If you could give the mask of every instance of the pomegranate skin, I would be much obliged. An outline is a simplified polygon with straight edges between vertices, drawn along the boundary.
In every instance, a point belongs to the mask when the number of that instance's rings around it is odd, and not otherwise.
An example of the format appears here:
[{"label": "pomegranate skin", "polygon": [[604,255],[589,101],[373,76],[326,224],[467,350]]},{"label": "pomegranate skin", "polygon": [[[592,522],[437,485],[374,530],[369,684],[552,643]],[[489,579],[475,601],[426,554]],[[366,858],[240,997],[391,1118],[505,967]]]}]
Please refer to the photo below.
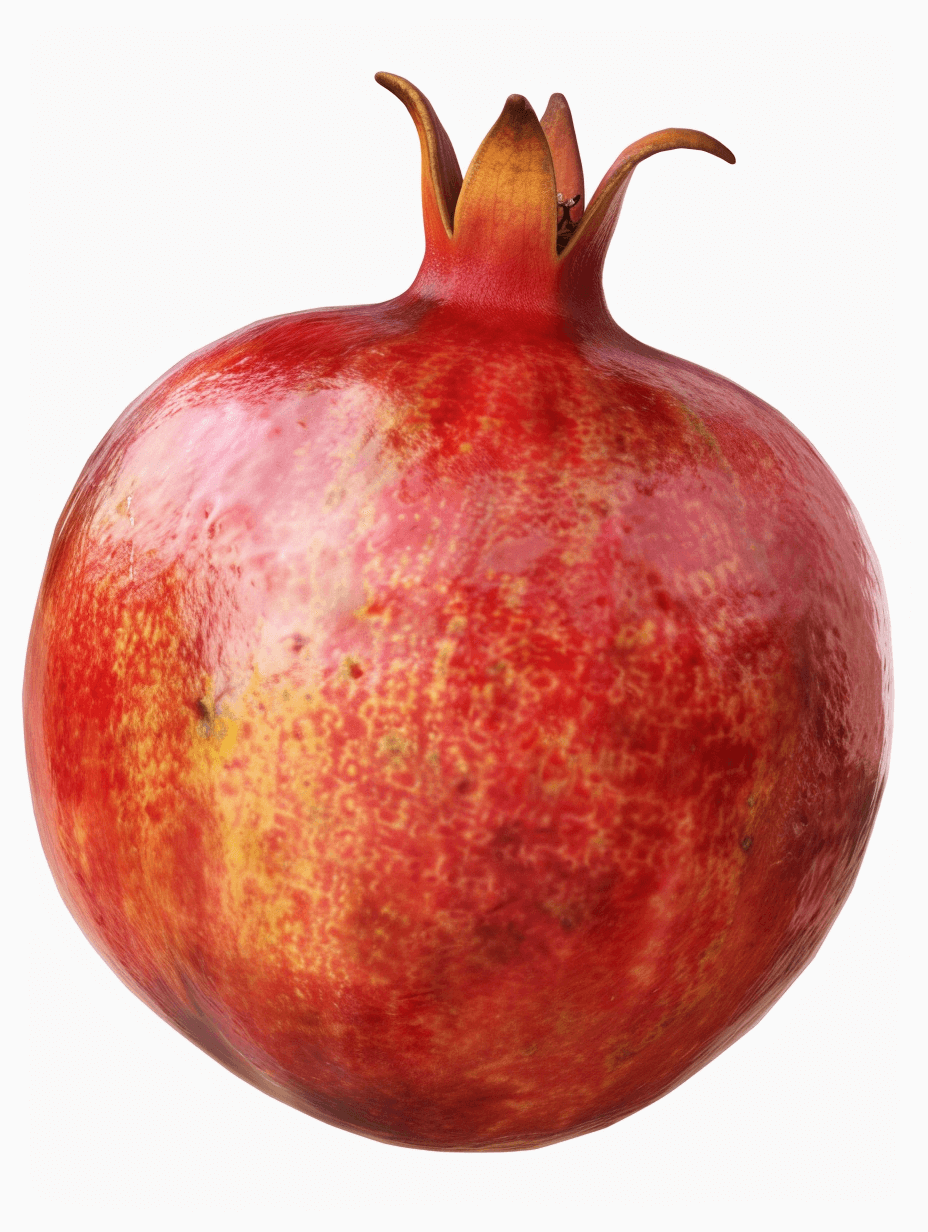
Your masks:
[{"label": "pomegranate skin", "polygon": [[455,293],[461,271],[439,285],[429,254],[413,289],[385,305],[295,314],[256,324],[203,349],[167,374],[125,412],[89,460],[56,530],[29,644],[25,690],[27,754],[42,843],[62,894],[88,938],[135,993],[205,1051],[260,1089],[320,1119],[386,1142],[445,1151],[536,1147],[616,1122],[672,1089],[756,1023],[813,956],[854,883],[886,778],[891,706],[888,623],[879,567],[853,506],[813,446],[773,408],[723,378],[631,340],[574,281],[549,303]]}]

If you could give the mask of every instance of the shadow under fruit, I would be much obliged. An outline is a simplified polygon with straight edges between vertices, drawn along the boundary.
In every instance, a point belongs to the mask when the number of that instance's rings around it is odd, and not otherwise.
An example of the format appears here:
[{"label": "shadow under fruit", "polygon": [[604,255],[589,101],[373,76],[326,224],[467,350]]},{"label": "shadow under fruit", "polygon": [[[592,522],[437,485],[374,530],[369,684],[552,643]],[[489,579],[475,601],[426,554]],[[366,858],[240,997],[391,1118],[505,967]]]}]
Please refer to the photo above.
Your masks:
[{"label": "shadow under fruit", "polygon": [[588,205],[567,103],[555,94],[541,123],[523,98],[513,95],[462,180],[452,148],[427,100],[405,80],[378,76],[412,113],[422,144],[426,258],[410,290],[385,304],[297,313],[252,325],[194,354],[164,376],[122,415],[86,465],[55,532],[29,648],[24,706],[30,772],[42,840],[63,897],[88,937],[132,990],[205,1051],[267,1093],[323,1120],[387,1142],[452,1151],[535,1147],[613,1123],[669,1091],[753,1025],[811,959],[852,887],[878,804],[887,766],[890,694],[888,625],[879,568],[854,508],[817,452],[777,411],[719,376],[634,341],[607,314],[600,269],[632,169],[649,154],[682,146],[734,159],[712,138],[686,129],[655,133],[621,155]]}]

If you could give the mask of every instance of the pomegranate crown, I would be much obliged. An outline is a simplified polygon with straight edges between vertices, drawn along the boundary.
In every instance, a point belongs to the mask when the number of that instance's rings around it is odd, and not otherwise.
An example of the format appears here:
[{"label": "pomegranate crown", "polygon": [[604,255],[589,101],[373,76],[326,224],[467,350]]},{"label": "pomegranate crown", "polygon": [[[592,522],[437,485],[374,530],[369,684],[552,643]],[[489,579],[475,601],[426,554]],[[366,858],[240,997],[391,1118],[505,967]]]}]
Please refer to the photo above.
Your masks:
[{"label": "pomegranate crown", "polygon": [[452,144],[428,99],[406,79],[381,71],[375,79],[404,103],[417,126],[422,152],[422,190],[426,253],[412,292],[477,303],[483,308],[496,303],[510,311],[516,304],[541,307],[553,300],[597,301],[603,303],[601,279],[603,264],[632,172],[641,161],[658,152],[679,148],[703,150],[734,164],[734,155],[716,139],[694,129],[670,128],[648,135],[622,151],[586,205],[582,167],[570,109],[563,95],[553,94],[540,121],[524,96],[512,94],[463,177]]}]

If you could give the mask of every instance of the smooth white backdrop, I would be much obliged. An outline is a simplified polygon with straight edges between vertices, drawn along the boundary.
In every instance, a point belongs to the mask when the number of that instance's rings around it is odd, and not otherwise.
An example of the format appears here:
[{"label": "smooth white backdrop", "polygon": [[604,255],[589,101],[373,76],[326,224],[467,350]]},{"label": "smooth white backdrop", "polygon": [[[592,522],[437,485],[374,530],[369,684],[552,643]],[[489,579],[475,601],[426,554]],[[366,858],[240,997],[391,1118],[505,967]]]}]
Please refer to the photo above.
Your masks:
[{"label": "smooth white backdrop", "polygon": [[[916,1180],[924,1099],[925,607],[924,261],[914,28],[906,5],[883,4],[851,26],[838,6],[770,10],[701,6],[701,25],[682,7],[655,5],[646,21],[620,6],[397,3],[387,10],[346,5],[325,11],[168,5],[131,23],[100,10],[48,12],[14,29],[6,76],[9,295],[5,330],[3,688],[5,1092],[13,1133],[8,1227],[418,1229],[916,1228],[925,1215]],[[770,1014],[738,1044],[664,1100],[610,1129],[541,1151],[510,1155],[440,1155],[386,1147],[312,1121],[253,1090],[200,1053],[132,997],[88,946],[59,900],[35,834],[21,749],[20,680],[29,621],[54,522],[85,459],[122,407],[181,356],[253,319],[309,307],[387,299],[409,285],[422,252],[417,138],[403,107],[372,81],[379,68],[407,75],[431,97],[465,165],[510,92],[526,93],[539,113],[555,89],[571,100],[590,191],[623,146],[668,124],[705,129],[736,151],[735,168],[692,151],[663,154],[637,171],[607,266],[607,294],[615,318],[636,337],[726,374],[783,410],[826,456],[860,510],[884,567],[893,618],[898,695],[891,779],[858,885],[817,958]]]}]

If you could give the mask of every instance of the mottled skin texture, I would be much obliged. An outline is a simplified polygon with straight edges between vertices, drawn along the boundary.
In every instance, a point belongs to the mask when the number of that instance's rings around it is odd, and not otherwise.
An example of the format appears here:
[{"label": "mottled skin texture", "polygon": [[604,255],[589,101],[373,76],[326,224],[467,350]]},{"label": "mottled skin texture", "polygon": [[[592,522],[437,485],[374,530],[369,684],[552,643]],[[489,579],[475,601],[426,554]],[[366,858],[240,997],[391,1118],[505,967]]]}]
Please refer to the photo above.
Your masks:
[{"label": "mottled skin texture", "polygon": [[888,632],[878,568],[854,509],[817,453],[779,413],[720,377],[638,345],[596,312],[485,313],[415,289],[387,305],[292,315],[253,326],[202,351],[164,377],[122,416],[87,465],[56,532],[30,643],[26,688],[27,748],[42,839],[63,895],[90,939],[133,990],[209,1053],[262,1089],[322,1119],[386,1141],[440,1149],[511,1149],[542,1144],[611,1123],[658,1097],[717,1054],[763,1014],[813,955],[851,889],[885,778],[889,704]]}]

